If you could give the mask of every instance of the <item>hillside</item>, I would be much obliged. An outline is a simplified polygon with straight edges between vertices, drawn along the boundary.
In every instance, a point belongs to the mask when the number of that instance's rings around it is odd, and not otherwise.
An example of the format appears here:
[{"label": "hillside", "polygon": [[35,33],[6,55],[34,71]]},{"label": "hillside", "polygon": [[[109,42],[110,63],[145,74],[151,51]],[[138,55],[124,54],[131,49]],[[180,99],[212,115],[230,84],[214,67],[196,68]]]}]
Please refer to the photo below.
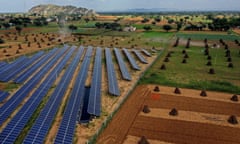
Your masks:
[{"label": "hillside", "polygon": [[67,14],[71,14],[88,15],[96,15],[96,12],[93,10],[91,10],[86,8],[78,7],[80,8],[73,6],[62,6],[47,4],[49,5],[38,5],[33,7],[29,10],[29,14],[30,13],[34,14],[33,13],[41,15],[54,15],[62,13]]}]

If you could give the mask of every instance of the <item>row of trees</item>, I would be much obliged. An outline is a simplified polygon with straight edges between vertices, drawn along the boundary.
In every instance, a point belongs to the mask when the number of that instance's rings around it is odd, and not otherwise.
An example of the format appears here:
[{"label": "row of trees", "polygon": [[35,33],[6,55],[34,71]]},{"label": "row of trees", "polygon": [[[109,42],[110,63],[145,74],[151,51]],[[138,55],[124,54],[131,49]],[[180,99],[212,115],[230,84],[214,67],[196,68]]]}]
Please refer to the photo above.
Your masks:
[{"label": "row of trees", "polygon": [[115,30],[122,31],[121,25],[120,24],[115,22],[111,23],[102,23],[98,22],[95,24],[96,28],[100,29],[101,28],[114,30],[117,31]]},{"label": "row of trees", "polygon": [[27,27],[29,25],[41,26],[48,25],[47,19],[44,17],[37,18],[32,20],[28,17],[18,17],[14,18],[15,17],[11,18],[7,21],[5,21],[0,25],[0,29],[1,28],[9,29],[11,26],[20,27]]}]

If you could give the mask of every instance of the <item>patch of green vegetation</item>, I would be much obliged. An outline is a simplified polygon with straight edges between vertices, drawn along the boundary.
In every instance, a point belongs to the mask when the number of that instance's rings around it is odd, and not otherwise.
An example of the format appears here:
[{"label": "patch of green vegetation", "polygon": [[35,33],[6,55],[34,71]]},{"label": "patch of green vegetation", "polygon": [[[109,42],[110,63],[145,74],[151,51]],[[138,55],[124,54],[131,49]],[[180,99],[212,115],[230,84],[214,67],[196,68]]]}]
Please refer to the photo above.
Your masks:
[{"label": "patch of green vegetation", "polygon": [[15,142],[15,144],[17,144],[22,143],[24,139],[28,133],[28,132],[31,128],[39,115],[41,111],[47,102],[49,98],[49,96],[45,96],[44,98],[38,107],[32,115],[28,122],[27,123],[24,128],[19,135]]},{"label": "patch of green vegetation", "polygon": [[236,35],[230,34],[218,34],[202,33],[177,33],[177,37],[183,38],[187,39],[190,38],[194,40],[204,40],[206,38],[209,40],[220,40],[218,39],[229,40],[234,41],[235,39],[239,39],[240,37]]},{"label": "patch of green vegetation", "polygon": [[4,85],[6,86],[5,87],[4,90],[10,92],[18,88],[20,85],[15,83],[8,83]]},{"label": "patch of green vegetation", "polygon": [[143,33],[143,37],[146,38],[167,38],[167,39],[173,36],[174,33],[172,32],[163,32],[151,31],[147,31]]},{"label": "patch of green vegetation", "polygon": [[[239,93],[240,89],[240,76],[239,78],[240,72],[240,58],[238,54],[238,48],[231,48],[232,57],[234,68],[228,68],[227,66],[228,64],[227,59],[225,56],[225,51],[223,48],[217,49],[210,49],[210,54],[212,58],[212,66],[206,66],[207,60],[207,56],[204,55],[204,49],[200,47],[191,47],[188,49],[186,49],[182,46],[170,49],[174,51],[169,59],[169,62],[163,62],[165,57],[159,58],[151,68],[147,71],[139,83],[144,84],[156,84],[172,86],[177,87],[184,87],[198,89],[203,89],[216,91],[220,91],[234,93]],[[189,56],[186,64],[182,64],[183,56],[182,51],[184,48]],[[210,68],[214,68],[216,74],[208,74]],[[165,64],[167,70],[161,70],[160,68],[162,64]],[[167,53],[163,54],[166,56]]]},{"label": "patch of green vegetation", "polygon": [[7,46],[0,46],[0,49],[9,47]]}]

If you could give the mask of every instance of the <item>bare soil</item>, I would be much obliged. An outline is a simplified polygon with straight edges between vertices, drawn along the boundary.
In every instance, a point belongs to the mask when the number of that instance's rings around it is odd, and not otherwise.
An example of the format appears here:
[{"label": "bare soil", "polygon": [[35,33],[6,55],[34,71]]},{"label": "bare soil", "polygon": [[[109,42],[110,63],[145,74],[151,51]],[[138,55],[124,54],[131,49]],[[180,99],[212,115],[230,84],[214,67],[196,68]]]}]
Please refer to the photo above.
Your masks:
[{"label": "bare soil", "polygon": [[[239,102],[232,102],[228,99],[234,94],[214,92],[207,91],[207,97],[200,97],[200,90],[182,89],[180,88],[182,94],[174,94],[174,88],[170,87],[160,86],[160,92],[154,92],[153,90],[155,86],[151,85],[143,86],[138,86],[118,112],[114,117],[107,127],[99,137],[96,143],[102,143],[106,144],[115,143],[124,143],[128,144],[137,143],[143,135],[145,136],[150,143],[200,143],[222,143],[227,144],[240,143],[240,124],[233,125],[228,123],[227,121],[230,115],[236,115],[238,119],[240,115],[239,110]],[[178,116],[170,116],[169,113],[173,107],[178,110]],[[142,113],[142,107],[147,104],[150,109],[150,113]]]}]

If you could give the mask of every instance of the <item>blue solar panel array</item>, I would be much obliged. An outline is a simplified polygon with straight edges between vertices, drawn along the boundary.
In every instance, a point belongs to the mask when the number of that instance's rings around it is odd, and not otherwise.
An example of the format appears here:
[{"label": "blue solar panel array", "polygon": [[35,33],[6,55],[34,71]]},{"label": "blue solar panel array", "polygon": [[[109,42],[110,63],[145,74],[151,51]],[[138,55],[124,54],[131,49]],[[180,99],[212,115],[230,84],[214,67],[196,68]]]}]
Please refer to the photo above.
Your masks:
[{"label": "blue solar panel array", "polygon": [[47,135],[49,128],[50,128],[58,109],[61,103],[63,96],[64,96],[70,82],[77,67],[81,57],[84,50],[83,48],[80,48],[77,52],[71,63],[67,69],[58,85],[51,96],[50,97],[47,103],[43,109],[35,122],[33,126],[30,130],[28,134],[25,138],[23,143],[28,144],[43,143],[46,135]]},{"label": "blue solar panel array", "polygon": [[37,73],[24,85],[5,103],[1,108],[0,106],[0,125],[2,125],[2,124],[10,115],[18,106],[22,101],[35,87],[42,79],[47,72],[51,69],[58,60],[65,52],[67,49],[68,48],[63,48],[54,58]]},{"label": "blue solar panel array", "polygon": [[97,116],[100,116],[101,112],[101,90],[102,72],[102,50],[101,48],[97,48],[95,58],[93,74],[92,78],[90,91],[89,98],[88,106],[87,111],[89,114]]},{"label": "blue solar panel array", "polygon": [[68,60],[69,60],[75,49],[73,48],[71,49],[70,49],[60,62],[56,64],[56,68],[55,66],[54,68],[47,77],[41,84],[37,90],[33,93],[29,99],[7,125],[0,134],[0,142],[3,143],[14,143],[18,136],[25,126],[38,106],[41,102],[43,98],[51,87],[54,82],[57,78],[56,76],[59,74],[66,64]]},{"label": "blue solar panel array", "polygon": [[126,80],[131,81],[131,77],[130,73],[129,73],[127,68],[124,62],[123,58],[121,54],[117,48],[114,48],[114,50],[118,63],[122,76],[123,79]]},{"label": "blue solar panel array", "polygon": [[142,50],[142,51],[146,56],[151,57],[151,55],[147,50],[143,49]]},{"label": "blue solar panel array", "polygon": [[73,142],[73,138],[76,124],[78,117],[81,117],[81,115],[78,116],[79,111],[81,111],[83,104],[84,93],[85,87],[85,82],[87,77],[87,73],[89,68],[90,63],[92,54],[92,47],[88,47],[83,62],[81,66],[81,68],[75,81],[75,83],[69,99],[67,103],[66,107],[64,111],[63,117],[59,128],[54,142],[55,144],[64,143],[69,143],[69,144]]},{"label": "blue solar panel array", "polygon": [[0,62],[0,68],[5,67],[3,66],[9,65],[5,62]]},{"label": "blue solar panel array", "polygon": [[1,68],[0,69],[0,76],[6,73],[10,72],[15,69],[20,65],[24,64],[28,59],[27,57],[23,56],[19,58],[12,63],[5,66]]},{"label": "blue solar panel array", "polygon": [[120,95],[120,93],[117,81],[116,74],[114,69],[114,65],[112,59],[111,50],[108,48],[105,49],[106,62],[107,70],[108,84],[109,92],[111,95],[118,96]]},{"label": "blue solar panel array", "polygon": [[130,63],[132,68],[135,70],[140,70],[140,68],[137,64],[136,62],[127,49],[124,48],[123,51]]},{"label": "blue solar panel array", "polygon": [[[101,115],[101,96],[102,74],[102,49],[98,47],[95,54],[91,85],[91,88],[86,88],[85,85],[89,67],[91,62],[93,48],[89,47],[84,51],[83,47],[78,48],[74,47],[69,48],[66,44],[63,49],[59,49],[55,48],[48,53],[40,52],[34,55],[30,58],[23,56],[11,63],[4,62],[0,62],[0,81],[6,82],[14,79],[14,82],[19,83],[24,83],[21,88],[11,95],[9,93],[0,91],[0,102],[5,101],[0,108],[0,125],[6,122],[7,118],[11,115],[27,96],[30,96],[13,118],[8,122],[6,127],[0,132],[0,143],[14,143],[17,138],[24,128],[30,118],[50,89],[63,68],[66,67],[64,73],[53,92],[50,96],[30,130],[25,138],[23,143],[28,144],[43,143],[55,118],[57,112],[61,104],[63,98],[67,90],[83,54],[85,53],[85,55],[78,73],[76,79],[74,79],[75,83],[65,107],[63,117],[56,136],[53,143],[73,143],[74,134],[77,121],[89,121],[90,115],[99,116]],[[105,48],[105,52],[109,94],[116,96],[120,96],[120,93],[112,56],[112,50],[108,48]],[[131,76],[121,53],[122,51],[114,47],[114,53],[120,69],[123,80],[131,80]],[[134,70],[140,70],[140,68],[131,54],[126,48],[122,50]],[[137,50],[133,50],[138,59],[143,63],[148,63],[143,56],[152,56],[145,50],[141,48],[141,52]],[[67,65],[70,59],[69,65]],[[8,96],[10,97],[6,100]]]},{"label": "blue solar panel array", "polygon": [[145,59],[141,53],[137,50],[133,50],[133,51],[136,55],[140,61],[141,63],[148,64],[147,60]]},{"label": "blue solar panel array", "polygon": [[8,92],[0,91],[0,103],[4,101],[10,94]]},{"label": "blue solar panel array", "polygon": [[0,81],[7,82],[14,78],[16,75],[23,71],[23,70],[31,65],[45,53],[41,51],[42,52],[39,52],[29,59],[26,59],[26,60],[22,62],[20,66],[16,65],[18,66],[13,67],[9,70],[4,72],[4,73],[0,75]]},{"label": "blue solar panel array", "polygon": [[52,59],[50,58],[53,57],[56,52],[57,54],[57,50],[59,49],[56,48],[50,51],[50,52],[46,54],[38,61],[31,67],[26,71],[18,76],[13,80],[16,83],[23,83],[38,69],[45,64],[46,64],[47,61]]}]

